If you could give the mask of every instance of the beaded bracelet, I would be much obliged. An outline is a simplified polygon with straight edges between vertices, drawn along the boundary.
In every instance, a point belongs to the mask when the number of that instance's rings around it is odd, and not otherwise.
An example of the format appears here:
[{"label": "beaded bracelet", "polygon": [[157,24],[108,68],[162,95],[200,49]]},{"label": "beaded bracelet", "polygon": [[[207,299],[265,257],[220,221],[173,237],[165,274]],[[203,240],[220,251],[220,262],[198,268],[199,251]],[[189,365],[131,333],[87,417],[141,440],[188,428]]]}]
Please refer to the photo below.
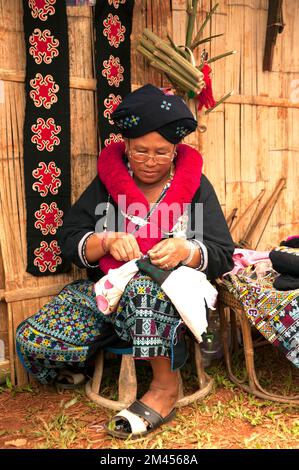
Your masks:
[{"label": "beaded bracelet", "polygon": [[93,233],[90,233],[85,239],[82,246],[81,253],[82,258],[86,266],[86,267],[93,268],[98,266],[98,263],[92,265],[87,261],[86,254],[86,245],[89,238],[93,235],[94,235],[94,231]]},{"label": "beaded bracelet", "polygon": [[190,252],[187,258],[182,261],[181,262],[182,265],[186,265],[192,260],[195,250],[195,245],[188,240],[189,246],[190,248]]},{"label": "beaded bracelet", "polygon": [[[91,268],[99,266],[97,262],[95,265],[91,265],[87,260],[86,255],[86,247],[88,239],[96,233],[94,232],[88,235],[84,241],[83,244],[82,248],[81,253],[82,258],[86,266]],[[106,238],[109,233],[110,232],[106,230],[102,233],[104,234],[101,238],[101,244],[104,254],[107,254]]]},{"label": "beaded bracelet", "polygon": [[200,252],[200,262],[199,266],[195,268],[195,269],[200,271],[206,269],[207,265],[207,257],[204,251],[203,245],[200,241],[196,239],[192,239],[191,242],[199,248]]}]

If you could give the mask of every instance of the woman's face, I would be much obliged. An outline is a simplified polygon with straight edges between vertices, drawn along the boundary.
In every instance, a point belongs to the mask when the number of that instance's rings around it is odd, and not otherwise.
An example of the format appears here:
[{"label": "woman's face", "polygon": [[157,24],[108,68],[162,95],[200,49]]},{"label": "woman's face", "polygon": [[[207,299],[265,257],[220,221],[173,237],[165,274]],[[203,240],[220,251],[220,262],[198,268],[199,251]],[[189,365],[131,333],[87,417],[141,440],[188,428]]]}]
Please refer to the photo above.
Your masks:
[{"label": "woman's face", "polygon": [[[153,184],[168,176],[172,162],[176,146],[165,139],[157,132],[151,132],[139,138],[131,139],[125,139],[126,151],[134,176],[145,184]],[[146,161],[142,162],[137,162],[135,158],[140,159],[139,154],[147,154],[152,157],[157,156],[164,157],[165,161],[161,164],[157,162],[155,158],[150,158]]]}]

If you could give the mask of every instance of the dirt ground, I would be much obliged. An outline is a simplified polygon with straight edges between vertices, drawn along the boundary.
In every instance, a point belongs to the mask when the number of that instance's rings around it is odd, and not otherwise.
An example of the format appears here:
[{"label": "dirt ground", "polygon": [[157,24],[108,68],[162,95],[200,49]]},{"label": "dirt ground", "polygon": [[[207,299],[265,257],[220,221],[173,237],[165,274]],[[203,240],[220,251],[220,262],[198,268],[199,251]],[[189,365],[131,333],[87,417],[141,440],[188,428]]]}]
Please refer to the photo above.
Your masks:
[{"label": "dirt ground", "polygon": [[[9,382],[0,388],[0,449],[53,449],[57,448],[102,449],[229,449],[299,449],[299,407],[262,400],[237,388],[228,380],[223,362],[219,360],[206,370],[214,379],[215,384],[212,393],[203,400],[179,409],[175,421],[159,430],[154,434],[142,439],[125,441],[107,437],[102,425],[112,416],[113,412],[100,407],[87,399],[84,388],[73,391],[58,391],[54,388],[42,386],[28,386],[21,388],[12,387]],[[299,377],[298,370],[270,346],[260,348],[257,357],[257,371],[262,386],[284,394],[299,394]],[[118,365],[117,359],[110,359],[105,370],[104,390],[107,396],[112,397],[116,392]],[[138,366],[138,378],[141,383],[140,394],[144,393],[147,388],[149,368],[145,364]],[[193,366],[187,366],[183,376],[184,385],[191,390],[195,387]],[[237,373],[241,375],[244,371],[243,359],[239,356],[234,363]]]}]

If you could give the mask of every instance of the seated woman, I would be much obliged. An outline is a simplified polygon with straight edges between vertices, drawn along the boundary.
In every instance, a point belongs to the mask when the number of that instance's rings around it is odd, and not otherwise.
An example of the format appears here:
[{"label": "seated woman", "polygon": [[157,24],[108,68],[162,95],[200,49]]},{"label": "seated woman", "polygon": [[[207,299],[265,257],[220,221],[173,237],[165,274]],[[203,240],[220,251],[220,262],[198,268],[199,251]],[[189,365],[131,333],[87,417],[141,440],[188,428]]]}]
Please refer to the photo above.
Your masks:
[{"label": "seated woman", "polygon": [[[111,268],[115,268],[130,260],[148,254],[153,265],[166,270],[174,269],[182,264],[204,272],[210,281],[232,269],[233,243],[214,189],[206,177],[201,174],[202,156],[193,148],[180,142],[182,138],[196,129],[197,123],[184,101],[178,96],[165,94],[159,89],[149,84],[127,95],[111,116],[124,137],[124,142],[111,144],[100,153],[98,164],[99,173],[66,215],[59,237],[64,256],[81,268],[88,268],[89,278],[76,281],[68,285],[35,315],[27,319],[17,329],[17,350],[24,365],[41,383],[49,383],[57,378],[60,371],[76,365],[83,371],[94,351],[117,339],[132,346],[133,358],[149,360],[153,375],[149,389],[142,398],[109,422],[106,428],[110,434],[121,437],[146,434],[174,417],[174,410],[178,397],[178,371],[186,362],[186,354],[176,348],[178,337],[184,337],[177,330],[181,323],[177,310],[155,281],[140,271],[129,281],[116,311],[106,317],[97,308],[92,284]],[[188,217],[195,228],[192,232],[188,229],[186,221]],[[135,204],[142,216],[136,217]],[[104,202],[104,216],[101,206]]]}]

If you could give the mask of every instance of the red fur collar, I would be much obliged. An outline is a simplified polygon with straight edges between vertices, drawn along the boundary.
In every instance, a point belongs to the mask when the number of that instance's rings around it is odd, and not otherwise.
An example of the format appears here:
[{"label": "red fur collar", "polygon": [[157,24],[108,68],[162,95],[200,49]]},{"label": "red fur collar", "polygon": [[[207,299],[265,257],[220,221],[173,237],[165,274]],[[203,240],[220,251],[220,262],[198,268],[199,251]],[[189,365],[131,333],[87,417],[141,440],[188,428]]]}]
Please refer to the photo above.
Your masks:
[{"label": "red fur collar", "polygon": [[[177,156],[175,160],[175,174],[165,196],[155,209],[152,215],[148,220],[154,220],[162,230],[158,229],[158,237],[149,237],[150,224],[143,226],[134,234],[138,242],[141,251],[144,254],[153,246],[160,241],[163,236],[162,231],[166,232],[170,230],[176,222],[178,217],[182,214],[186,208],[185,204],[190,204],[200,184],[202,165],[202,157],[196,150],[185,144],[179,144],[177,147]],[[123,158],[125,150],[125,144],[123,142],[112,144],[103,149],[99,156],[98,163],[98,173],[101,180],[115,202],[119,203],[118,197],[122,195],[126,195],[125,204],[120,204],[121,209],[126,212],[130,204],[142,203],[143,211],[141,212],[139,206],[138,216],[144,217],[150,209],[149,203],[129,173]],[[100,259],[100,267],[103,272],[107,273],[109,268],[115,268],[120,266],[124,263],[116,260],[110,255],[106,255]],[[168,213],[167,207],[173,203],[177,203],[179,211]],[[126,227],[133,226],[129,223]],[[157,219],[156,210],[159,215]],[[127,211],[134,214],[134,211]],[[125,230],[129,232],[132,230]]]}]

